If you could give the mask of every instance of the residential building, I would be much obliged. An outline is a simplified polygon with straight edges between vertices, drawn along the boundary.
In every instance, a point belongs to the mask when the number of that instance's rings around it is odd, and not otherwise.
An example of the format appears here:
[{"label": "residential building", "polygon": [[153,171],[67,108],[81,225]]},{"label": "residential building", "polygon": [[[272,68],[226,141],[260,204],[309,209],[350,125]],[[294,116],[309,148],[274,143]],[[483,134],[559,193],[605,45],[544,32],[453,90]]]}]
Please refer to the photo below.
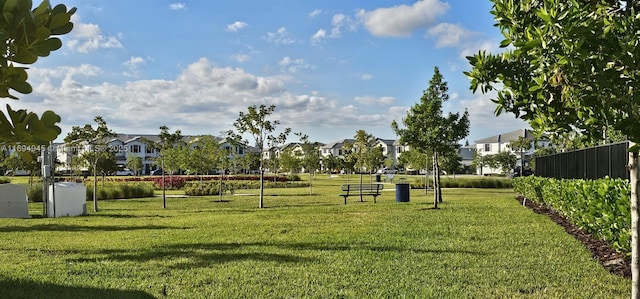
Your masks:
[{"label": "residential building", "polygon": [[[536,148],[548,147],[550,143],[549,139],[545,136],[537,139],[533,136],[533,131],[525,129],[523,129],[496,135],[478,140],[475,141],[475,148],[478,155],[484,156],[497,154],[506,151],[516,154],[518,160],[517,160],[516,165],[526,165]],[[512,141],[516,141],[519,137],[523,137],[531,142],[532,148],[524,152],[524,161],[520,161],[520,153],[512,150],[509,145]],[[494,174],[499,174],[503,172],[499,169],[495,169],[485,165],[481,168],[477,168],[476,173],[481,175]]]}]

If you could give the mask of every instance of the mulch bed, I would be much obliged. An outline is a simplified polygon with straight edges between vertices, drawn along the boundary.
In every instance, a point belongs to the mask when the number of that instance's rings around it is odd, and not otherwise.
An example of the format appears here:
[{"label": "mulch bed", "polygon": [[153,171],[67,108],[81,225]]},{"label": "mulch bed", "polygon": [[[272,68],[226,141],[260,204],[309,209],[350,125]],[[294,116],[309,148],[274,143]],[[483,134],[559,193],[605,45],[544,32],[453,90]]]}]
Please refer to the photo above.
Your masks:
[{"label": "mulch bed", "polygon": [[536,213],[546,215],[555,222],[563,227],[565,231],[584,244],[591,252],[593,257],[599,260],[601,265],[611,273],[622,276],[629,279],[631,278],[631,268],[630,259],[612,249],[608,243],[604,241],[595,238],[590,234],[582,230],[570,222],[556,211],[544,206],[538,204],[530,200],[525,200],[524,196],[517,196],[516,200],[520,203],[531,209]]}]

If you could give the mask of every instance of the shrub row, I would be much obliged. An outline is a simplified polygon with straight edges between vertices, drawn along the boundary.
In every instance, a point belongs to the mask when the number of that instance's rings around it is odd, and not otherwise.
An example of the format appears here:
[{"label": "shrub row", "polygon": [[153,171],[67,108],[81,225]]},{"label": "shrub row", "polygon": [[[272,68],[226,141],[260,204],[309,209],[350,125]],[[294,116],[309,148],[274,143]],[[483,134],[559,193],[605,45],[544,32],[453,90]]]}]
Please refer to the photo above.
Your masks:
[{"label": "shrub row", "polygon": [[[220,181],[209,181],[205,182],[189,182],[185,185],[184,190],[186,195],[194,196],[211,195],[219,195],[220,185]],[[222,181],[222,189],[223,193],[227,191],[232,193],[236,190],[245,189],[259,189],[260,185],[260,181]],[[300,182],[280,182],[266,181],[264,183],[265,188],[287,188],[308,187],[310,183]]]},{"label": "shrub row", "polygon": [[[441,187],[444,188],[512,188],[512,181],[508,179],[502,178],[492,178],[488,177],[478,178],[455,178],[441,177]],[[411,188],[418,189],[425,189],[425,182],[419,182],[417,183],[411,183]],[[430,176],[429,187],[433,187],[432,177]]]},{"label": "shrub row", "polygon": [[[120,183],[108,182],[103,187],[100,182],[97,189],[97,194],[96,198],[99,200],[118,199],[153,197],[155,188],[154,188],[153,184],[143,182],[139,183]],[[93,184],[87,184],[86,195],[87,200],[93,200]]]},{"label": "shrub row", "polygon": [[[165,189],[170,189],[177,190],[183,188],[187,182],[196,181],[218,181],[221,176],[180,176],[176,175],[172,176],[166,175],[164,178]],[[105,179],[106,182],[152,182],[156,189],[162,189],[163,176],[148,176],[146,177],[128,177],[116,178],[110,177]],[[300,177],[297,175],[281,176],[268,175],[270,176],[263,176],[265,181],[285,182],[290,181],[300,181]],[[224,180],[243,181],[259,181],[259,176],[239,175],[235,175],[233,176],[224,176]],[[92,184],[92,178],[80,179],[79,181],[87,184]],[[78,181],[76,178],[61,178],[62,181]]]},{"label": "shrub row", "polygon": [[[117,183],[109,182],[103,187],[101,183],[98,184],[97,200],[118,199],[152,197],[154,194],[154,188],[152,184],[148,183]],[[35,183],[27,187],[27,195],[30,202],[43,202],[43,188],[42,183]],[[93,200],[93,184],[85,184],[86,188],[86,200]]]},{"label": "shrub row", "polygon": [[0,184],[4,184],[12,182],[10,181],[12,180],[6,177],[0,177]]},{"label": "shrub row", "polygon": [[547,206],[557,211],[580,228],[607,242],[616,250],[629,255],[631,248],[630,184],[626,181],[621,179],[576,180],[545,178],[531,176],[514,179],[514,190],[528,199]]}]

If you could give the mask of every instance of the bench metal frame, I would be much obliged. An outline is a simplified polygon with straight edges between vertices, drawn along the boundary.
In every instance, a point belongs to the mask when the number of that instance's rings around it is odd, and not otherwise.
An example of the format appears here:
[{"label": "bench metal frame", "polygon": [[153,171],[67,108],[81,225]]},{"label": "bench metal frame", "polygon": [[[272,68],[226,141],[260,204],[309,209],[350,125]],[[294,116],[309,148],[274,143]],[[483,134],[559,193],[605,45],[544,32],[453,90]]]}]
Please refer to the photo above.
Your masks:
[{"label": "bench metal frame", "polygon": [[341,186],[341,190],[346,193],[339,195],[344,197],[344,204],[347,205],[347,197],[356,195],[360,195],[361,200],[363,195],[373,196],[374,202],[376,204],[376,198],[381,195],[381,191],[384,189],[384,185],[379,183],[367,184],[356,184],[344,184]]}]

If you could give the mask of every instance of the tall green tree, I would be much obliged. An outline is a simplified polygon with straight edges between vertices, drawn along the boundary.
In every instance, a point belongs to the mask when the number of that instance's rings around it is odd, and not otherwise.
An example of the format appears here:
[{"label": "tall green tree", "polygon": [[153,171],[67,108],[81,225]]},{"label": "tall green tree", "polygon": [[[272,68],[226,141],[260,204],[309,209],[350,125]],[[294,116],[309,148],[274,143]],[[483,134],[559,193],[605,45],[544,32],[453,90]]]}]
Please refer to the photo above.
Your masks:
[{"label": "tall green tree", "polygon": [[461,113],[450,113],[445,116],[442,110],[443,103],[449,99],[447,82],[443,78],[437,67],[435,67],[433,76],[429,83],[428,89],[424,91],[419,103],[412,106],[406,117],[402,121],[405,128],[400,128],[396,121],[392,121],[392,128],[400,138],[401,144],[405,144],[420,152],[431,153],[434,172],[434,208],[438,209],[438,202],[442,202],[442,196],[440,184],[440,177],[439,156],[452,151],[456,151],[459,141],[467,136],[469,132],[469,119],[468,112]]},{"label": "tall green tree", "polygon": [[[52,51],[58,50],[62,46],[62,42],[57,36],[69,33],[73,28],[70,18],[76,12],[75,8],[67,9],[66,5],[60,4],[52,8],[48,0],[43,1],[36,8],[32,8],[32,1],[7,0],[2,2],[2,18],[0,18],[0,44],[2,48],[0,60],[0,97],[4,98],[19,99],[10,93],[14,91],[23,94],[28,94],[32,92],[32,87],[28,82],[27,65],[33,64],[41,57],[48,57]],[[14,110],[7,104],[7,115],[0,111],[0,144],[49,145],[62,131],[57,125],[61,120],[60,116],[51,111],[45,111],[41,117],[34,113],[23,110]],[[22,158],[28,158],[28,154]]]},{"label": "tall green tree", "polygon": [[[610,126],[627,136],[634,144],[640,142],[640,93],[636,92],[640,87],[640,48],[638,42],[640,2],[633,0],[622,1],[606,0],[595,1],[581,0],[562,1],[558,0],[528,0],[524,1],[492,0],[494,4],[491,12],[504,37],[501,46],[507,50],[498,54],[490,54],[483,51],[468,58],[473,69],[465,73],[471,80],[471,90],[484,92],[497,91],[494,101],[497,105],[496,113],[510,112],[527,121],[536,131],[564,132],[577,131],[590,138],[600,138],[602,131]],[[639,176],[638,145],[630,147],[632,254],[632,298],[640,298],[640,222],[638,189],[640,185]]]},{"label": "tall green tree", "polygon": [[[109,141],[118,135],[108,128],[106,121],[100,116],[95,116],[94,121],[98,125],[94,129],[91,124],[87,124],[83,127],[73,125],[72,129],[64,139],[65,143],[69,146],[74,146],[83,151],[82,156],[92,168],[93,172],[93,202],[94,212],[98,212],[97,195],[97,177],[98,171],[102,169],[104,174],[107,171],[106,164],[99,164],[103,161],[113,159],[113,154],[110,150]],[[99,165],[104,166],[99,169]]]},{"label": "tall green tree", "polygon": [[237,133],[233,131],[228,131],[228,136],[235,139],[241,139],[242,134],[248,134],[254,139],[255,147],[260,151],[260,164],[259,168],[260,175],[259,208],[264,208],[264,152],[267,141],[278,138],[287,132],[291,132],[289,128],[285,129],[280,135],[274,135],[275,128],[280,124],[280,120],[271,120],[270,118],[275,110],[275,105],[266,106],[265,104],[258,106],[255,105],[248,107],[247,112],[241,111],[234,124]]}]

